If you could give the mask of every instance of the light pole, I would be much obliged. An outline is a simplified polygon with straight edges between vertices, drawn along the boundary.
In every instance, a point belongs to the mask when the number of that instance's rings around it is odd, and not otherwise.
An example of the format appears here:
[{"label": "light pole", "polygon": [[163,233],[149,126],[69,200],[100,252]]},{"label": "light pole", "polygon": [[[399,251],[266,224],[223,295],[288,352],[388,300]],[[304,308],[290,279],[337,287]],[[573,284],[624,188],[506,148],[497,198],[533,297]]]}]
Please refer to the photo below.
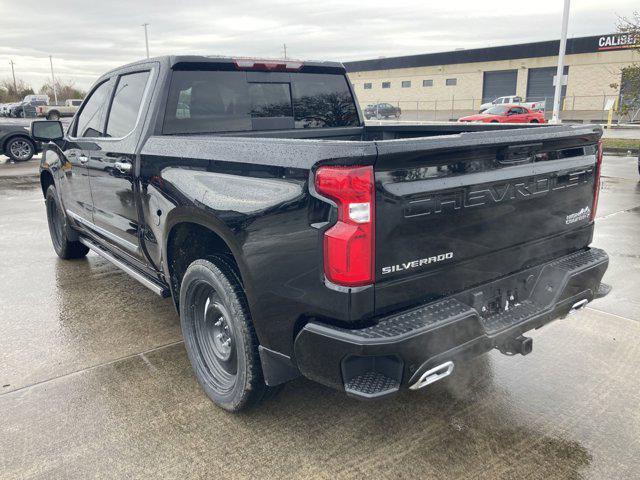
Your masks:
[{"label": "light pole", "polygon": [[562,22],[562,26],[558,58],[554,96],[552,117],[549,123],[559,124],[561,121],[559,116],[560,104],[564,75],[564,59],[566,48],[566,44],[569,12],[570,8],[570,0],[564,0],[564,5]]},{"label": "light pole", "polygon": [[149,58],[150,57],[149,53],[148,36],[148,32],[147,28],[149,24],[150,23],[145,23],[141,25],[144,27],[145,38],[146,54],[147,58]]},{"label": "light pole", "polygon": [[14,68],[14,64],[13,60],[10,60],[9,62],[11,66],[13,79],[14,89],[14,90],[17,96],[17,85],[16,81]]},{"label": "light pole", "polygon": [[52,82],[52,86],[54,95],[54,99],[56,106],[58,103],[58,101],[56,84],[53,67],[52,59],[52,55],[49,55],[50,61],[51,70]]}]

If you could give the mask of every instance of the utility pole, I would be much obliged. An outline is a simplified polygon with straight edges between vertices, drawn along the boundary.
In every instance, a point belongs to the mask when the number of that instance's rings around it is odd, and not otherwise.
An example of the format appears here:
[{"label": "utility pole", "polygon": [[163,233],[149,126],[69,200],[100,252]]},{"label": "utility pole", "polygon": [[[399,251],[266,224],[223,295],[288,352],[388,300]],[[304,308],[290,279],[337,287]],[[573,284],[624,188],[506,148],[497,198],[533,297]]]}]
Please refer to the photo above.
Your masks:
[{"label": "utility pole", "polygon": [[9,62],[11,66],[13,79],[14,89],[14,90],[17,96],[17,85],[16,81],[14,68],[14,64],[13,60],[10,60]]},{"label": "utility pole", "polygon": [[51,70],[52,84],[54,96],[54,100],[56,105],[58,104],[58,101],[56,84],[53,67],[52,59],[52,55],[49,55],[50,61]]},{"label": "utility pole", "polygon": [[146,54],[147,58],[149,58],[150,57],[149,52],[148,35],[148,31],[147,28],[149,25],[149,23],[145,23],[141,25],[144,27],[145,38]]},{"label": "utility pole", "polygon": [[286,44],[283,44],[283,51],[284,59],[287,59],[287,48]]},{"label": "utility pole", "polygon": [[564,77],[564,59],[566,48],[567,33],[570,4],[570,0],[564,0],[564,5],[562,22],[562,26],[558,58],[553,106],[553,111],[550,123],[557,124],[562,123],[559,115],[561,95]]}]

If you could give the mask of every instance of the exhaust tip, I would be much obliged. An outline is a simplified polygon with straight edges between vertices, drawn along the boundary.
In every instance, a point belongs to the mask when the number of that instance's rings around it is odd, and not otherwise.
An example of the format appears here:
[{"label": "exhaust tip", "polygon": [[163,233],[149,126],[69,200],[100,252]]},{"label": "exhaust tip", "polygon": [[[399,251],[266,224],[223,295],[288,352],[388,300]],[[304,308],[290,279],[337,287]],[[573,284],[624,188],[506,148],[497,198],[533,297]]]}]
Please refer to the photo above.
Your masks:
[{"label": "exhaust tip", "polygon": [[588,304],[588,299],[584,299],[575,303],[571,308],[569,312],[569,314],[570,314],[574,313],[583,308]]},{"label": "exhaust tip", "polygon": [[423,373],[420,377],[414,384],[409,387],[412,390],[417,390],[427,386],[448,376],[453,372],[454,368],[454,364],[452,361],[448,361],[431,369]]}]

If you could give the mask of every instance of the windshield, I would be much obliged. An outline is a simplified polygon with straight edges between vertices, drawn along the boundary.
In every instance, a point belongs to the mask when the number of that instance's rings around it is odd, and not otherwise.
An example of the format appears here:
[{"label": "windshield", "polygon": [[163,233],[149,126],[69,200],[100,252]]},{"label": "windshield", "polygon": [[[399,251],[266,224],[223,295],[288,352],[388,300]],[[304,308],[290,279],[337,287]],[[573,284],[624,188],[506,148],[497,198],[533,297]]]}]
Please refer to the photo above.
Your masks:
[{"label": "windshield", "polygon": [[507,106],[500,105],[498,106],[494,106],[488,109],[483,112],[485,114],[500,115],[504,115],[507,111],[510,108]]}]

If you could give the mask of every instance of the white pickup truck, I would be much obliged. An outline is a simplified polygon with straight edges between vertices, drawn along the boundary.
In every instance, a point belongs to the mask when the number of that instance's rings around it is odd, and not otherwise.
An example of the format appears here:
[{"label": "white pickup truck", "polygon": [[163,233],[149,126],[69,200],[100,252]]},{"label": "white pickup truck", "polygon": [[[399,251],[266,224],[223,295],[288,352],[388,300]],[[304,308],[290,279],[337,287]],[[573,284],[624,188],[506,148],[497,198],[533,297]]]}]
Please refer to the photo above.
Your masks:
[{"label": "white pickup truck", "polygon": [[545,101],[531,102],[523,102],[522,97],[518,96],[503,96],[497,98],[490,102],[482,104],[480,107],[479,113],[481,113],[493,106],[502,104],[506,104],[523,106],[531,110],[545,110]]},{"label": "white pickup truck", "polygon": [[38,106],[36,110],[36,115],[39,117],[45,117],[49,120],[58,120],[62,117],[75,115],[81,105],[83,100],[79,99],[66,99],[64,105],[48,105]]}]

